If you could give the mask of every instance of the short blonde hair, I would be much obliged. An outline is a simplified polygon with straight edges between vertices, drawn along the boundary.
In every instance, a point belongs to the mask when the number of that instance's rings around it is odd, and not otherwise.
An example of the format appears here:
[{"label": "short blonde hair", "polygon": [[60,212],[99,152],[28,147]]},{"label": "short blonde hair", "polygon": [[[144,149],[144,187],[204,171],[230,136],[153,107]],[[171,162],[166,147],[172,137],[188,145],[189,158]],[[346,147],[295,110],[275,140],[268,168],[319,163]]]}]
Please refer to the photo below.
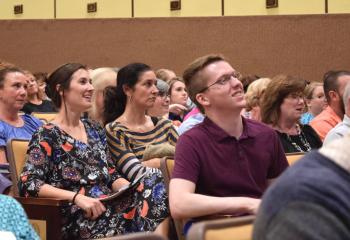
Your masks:
[{"label": "short blonde hair", "polygon": [[323,87],[323,83],[319,82],[311,82],[311,83],[307,85],[304,91],[305,98],[311,100],[313,97],[313,93],[316,88],[320,86]]},{"label": "short blonde hair", "polygon": [[98,69],[94,69],[91,73],[92,84],[94,88],[94,92],[92,98],[92,106],[89,112],[89,116],[93,119],[98,119],[99,117],[97,115],[96,96],[97,92],[104,91],[105,88],[109,86],[116,86],[117,80],[117,72],[112,68],[96,68]]},{"label": "short blonde hair", "polygon": [[246,109],[247,111],[251,111],[253,107],[261,105],[259,103],[265,91],[267,86],[271,81],[271,79],[269,78],[260,78],[251,83],[248,87],[247,91],[245,95],[246,103]]}]

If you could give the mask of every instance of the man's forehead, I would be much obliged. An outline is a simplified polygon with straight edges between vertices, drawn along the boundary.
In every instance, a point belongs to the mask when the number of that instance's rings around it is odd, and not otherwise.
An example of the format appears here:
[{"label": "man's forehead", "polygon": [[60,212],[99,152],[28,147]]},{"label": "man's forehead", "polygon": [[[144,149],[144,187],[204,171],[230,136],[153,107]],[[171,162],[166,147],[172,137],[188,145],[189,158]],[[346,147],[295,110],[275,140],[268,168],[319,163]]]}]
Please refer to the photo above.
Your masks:
[{"label": "man's forehead", "polygon": [[224,74],[230,73],[235,70],[233,68],[228,62],[221,60],[223,61],[218,61],[208,64],[202,71],[203,78],[204,77],[208,78],[215,77],[219,77]]}]

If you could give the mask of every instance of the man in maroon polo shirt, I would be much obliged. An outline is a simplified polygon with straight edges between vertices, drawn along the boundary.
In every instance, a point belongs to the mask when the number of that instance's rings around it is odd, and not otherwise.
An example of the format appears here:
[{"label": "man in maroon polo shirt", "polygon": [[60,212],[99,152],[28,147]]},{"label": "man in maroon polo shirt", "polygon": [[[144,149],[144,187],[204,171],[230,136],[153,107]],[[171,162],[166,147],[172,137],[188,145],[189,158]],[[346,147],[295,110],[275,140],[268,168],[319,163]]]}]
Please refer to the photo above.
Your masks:
[{"label": "man in maroon polo shirt", "polygon": [[183,76],[191,99],[206,116],[203,122],[180,136],[176,147],[175,166],[170,185],[170,207],[172,216],[176,219],[185,219],[216,214],[255,214],[259,206],[261,197],[271,180],[279,176],[288,165],[284,152],[278,137],[274,130],[261,123],[241,117],[240,113],[245,106],[243,87],[238,78],[238,73],[221,55],[208,55],[195,60],[185,71]]}]

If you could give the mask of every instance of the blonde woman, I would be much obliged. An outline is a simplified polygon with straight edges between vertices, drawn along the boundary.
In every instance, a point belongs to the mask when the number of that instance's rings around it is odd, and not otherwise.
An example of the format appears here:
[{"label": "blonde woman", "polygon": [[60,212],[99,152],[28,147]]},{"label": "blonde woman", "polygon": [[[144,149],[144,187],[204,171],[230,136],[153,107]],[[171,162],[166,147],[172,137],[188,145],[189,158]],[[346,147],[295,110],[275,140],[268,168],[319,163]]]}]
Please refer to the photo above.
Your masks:
[{"label": "blonde woman", "polygon": [[261,117],[260,102],[263,95],[268,84],[270,83],[271,79],[269,78],[261,78],[257,80],[256,80],[252,83],[249,86],[245,95],[246,103],[246,112],[250,119],[256,120],[257,121],[261,121]]}]

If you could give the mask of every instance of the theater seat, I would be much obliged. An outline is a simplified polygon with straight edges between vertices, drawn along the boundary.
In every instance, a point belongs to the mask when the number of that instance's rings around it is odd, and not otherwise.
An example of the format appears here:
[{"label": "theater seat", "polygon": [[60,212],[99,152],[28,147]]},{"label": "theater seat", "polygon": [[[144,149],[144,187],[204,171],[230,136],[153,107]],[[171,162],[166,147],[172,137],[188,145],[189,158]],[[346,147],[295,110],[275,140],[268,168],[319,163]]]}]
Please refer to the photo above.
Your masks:
[{"label": "theater seat", "polygon": [[[169,194],[169,186],[171,178],[171,175],[173,171],[175,164],[175,160],[172,158],[166,157],[161,159],[160,166],[166,186],[167,191]],[[176,233],[178,238],[178,240],[184,240],[185,238],[183,232],[183,227],[184,225],[182,221],[173,219],[174,224],[176,229]]]},{"label": "theater seat", "polygon": [[292,165],[300,159],[306,154],[302,152],[298,152],[296,153],[287,153],[286,156],[287,160],[290,166],[291,165]]},{"label": "theater seat", "polygon": [[47,239],[51,240],[61,239],[61,225],[62,221],[61,212],[60,208],[69,202],[61,200],[56,199],[40,198],[36,198],[28,197],[30,198],[19,197],[19,193],[17,184],[18,182],[19,176],[23,168],[29,142],[29,140],[13,139],[8,142],[6,148],[7,158],[9,162],[10,166],[11,177],[13,184],[13,188],[15,199],[21,203],[26,212],[31,223],[38,234],[42,240],[46,240]]},{"label": "theater seat", "polygon": [[98,240],[167,240],[167,238],[161,236],[154,233],[132,233],[134,234],[130,234],[119,236],[117,236],[109,238],[104,238]]},{"label": "theater seat", "polygon": [[53,112],[33,112],[31,115],[41,120],[46,123],[50,122],[51,121],[56,117],[57,113]]},{"label": "theater seat", "polygon": [[217,220],[203,221],[193,224],[190,229],[188,233],[187,239],[190,240],[224,240],[230,239],[231,240],[248,240],[252,239],[253,223],[256,216],[245,216],[243,217],[239,217],[223,219]]}]

